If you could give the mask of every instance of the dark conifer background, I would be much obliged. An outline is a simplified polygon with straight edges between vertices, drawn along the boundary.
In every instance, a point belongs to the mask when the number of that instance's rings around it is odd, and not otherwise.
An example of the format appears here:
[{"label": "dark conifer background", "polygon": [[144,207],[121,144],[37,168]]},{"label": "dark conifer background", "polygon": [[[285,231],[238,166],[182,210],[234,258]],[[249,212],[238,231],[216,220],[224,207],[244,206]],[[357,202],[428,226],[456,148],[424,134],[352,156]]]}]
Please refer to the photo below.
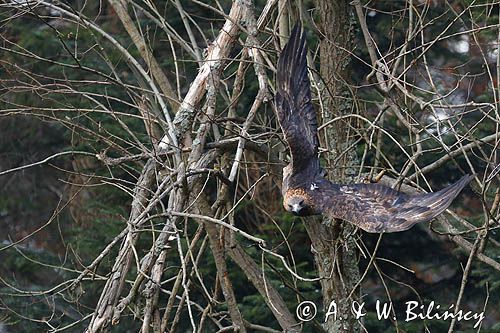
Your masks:
[{"label": "dark conifer background", "polygon": [[[499,151],[499,74],[500,6],[493,1],[408,1],[164,0],[50,1],[4,0],[0,6],[0,332],[218,332],[238,330],[242,332],[477,332],[473,321],[429,320],[404,321],[405,301],[434,302],[447,310],[452,303],[465,311],[484,312],[480,332],[500,331]],[[273,101],[277,58],[295,21],[302,21],[308,36],[308,58],[313,98],[320,126],[321,160],[331,179],[340,182],[378,181],[408,193],[438,190],[468,173],[477,175],[445,214],[431,222],[401,233],[380,235],[367,234],[339,221],[292,217],[281,208],[281,170],[289,156],[275,115]],[[295,314],[296,305],[305,300],[314,301],[319,313],[313,321],[301,322]],[[377,320],[375,301],[392,302],[398,320]],[[324,320],[327,307],[334,299],[346,321]],[[364,302],[367,313],[360,322],[353,319],[349,307],[353,301]]]}]

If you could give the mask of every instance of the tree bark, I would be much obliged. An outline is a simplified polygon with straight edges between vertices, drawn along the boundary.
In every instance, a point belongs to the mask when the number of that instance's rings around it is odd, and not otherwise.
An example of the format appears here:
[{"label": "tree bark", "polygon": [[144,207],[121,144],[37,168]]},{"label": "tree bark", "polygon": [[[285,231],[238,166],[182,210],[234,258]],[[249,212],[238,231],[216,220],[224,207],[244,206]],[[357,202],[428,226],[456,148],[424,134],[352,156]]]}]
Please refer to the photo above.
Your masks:
[{"label": "tree bark", "polygon": [[[359,300],[360,296],[359,290],[353,290],[360,279],[355,241],[352,235],[354,229],[352,225],[326,218],[322,221],[314,220],[306,222],[306,228],[312,243],[312,251],[315,257],[315,261],[321,281],[324,311],[327,315],[329,309],[333,311],[332,305],[336,303],[336,315],[325,316],[324,329],[328,332],[360,332],[360,325],[351,313],[351,303]],[[321,113],[321,118],[324,123],[336,117],[342,116],[352,112],[352,102],[346,81],[348,77],[353,37],[352,33],[354,21],[351,17],[351,9],[348,1],[344,0],[334,1],[327,1],[317,0],[320,35],[320,74],[323,80],[321,95],[323,106]],[[328,155],[324,156],[330,179],[339,182],[345,182],[352,181],[356,171],[354,167],[357,163],[356,150],[350,147],[352,142],[350,130],[353,124],[342,122],[334,122],[320,133],[321,146],[328,148]]]}]

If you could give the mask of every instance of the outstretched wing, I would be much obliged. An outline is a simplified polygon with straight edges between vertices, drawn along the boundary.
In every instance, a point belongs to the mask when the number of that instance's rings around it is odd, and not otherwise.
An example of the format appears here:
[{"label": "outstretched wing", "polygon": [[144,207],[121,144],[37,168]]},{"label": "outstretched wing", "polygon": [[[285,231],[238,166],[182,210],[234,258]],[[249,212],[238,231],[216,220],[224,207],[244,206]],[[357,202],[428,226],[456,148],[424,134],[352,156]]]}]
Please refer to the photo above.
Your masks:
[{"label": "outstretched wing", "polygon": [[297,172],[302,170],[310,163],[312,159],[317,159],[318,146],[317,127],[317,123],[316,116],[311,101],[310,81],[308,77],[306,55],[307,51],[304,34],[300,24],[296,23],[289,40],[281,54],[278,62],[277,71],[277,90],[275,99],[278,119],[286,140],[290,148],[292,160],[292,172]]},{"label": "outstretched wing", "polygon": [[455,183],[437,192],[420,195],[407,195],[381,185],[373,184],[338,185],[332,184],[331,190],[322,191],[315,196],[318,207],[326,214],[334,218],[339,218],[352,223],[368,232],[395,232],[407,230],[417,223],[431,220],[445,210],[464,187],[474,177],[467,175]]}]

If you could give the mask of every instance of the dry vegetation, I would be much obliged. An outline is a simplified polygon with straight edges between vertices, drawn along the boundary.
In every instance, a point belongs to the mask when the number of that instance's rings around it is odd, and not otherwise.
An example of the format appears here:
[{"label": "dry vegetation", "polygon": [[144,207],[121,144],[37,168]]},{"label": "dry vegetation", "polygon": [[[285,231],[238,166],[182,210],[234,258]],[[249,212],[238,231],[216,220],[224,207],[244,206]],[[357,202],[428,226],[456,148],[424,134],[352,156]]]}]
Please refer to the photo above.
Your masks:
[{"label": "dry vegetation", "polygon": [[[349,313],[351,301],[428,299],[434,294],[442,303],[487,314],[483,326],[492,328],[500,318],[495,314],[500,266],[498,233],[499,213],[499,76],[500,5],[473,1],[327,1],[245,0],[222,1],[31,1],[11,0],[0,3],[0,142],[0,229],[4,241],[0,248],[1,319],[11,331],[98,332],[107,328],[114,332],[318,331],[335,332],[376,331],[374,321],[318,319],[304,324],[295,316],[295,307],[301,300],[313,300],[324,311],[333,299],[339,302],[339,313]],[[476,174],[472,185],[455,205],[435,221],[398,235],[370,237],[342,222],[314,219],[295,220],[281,209],[281,170],[288,156],[274,112],[273,97],[276,60],[296,19],[302,21],[310,37],[308,57],[314,100],[320,125],[321,159],[332,180],[347,182],[378,181],[408,193],[437,190],[467,173]],[[436,328],[437,323],[423,321],[413,328],[401,318],[385,322],[385,329],[447,331],[472,328],[472,324],[451,320]],[[444,284],[446,295],[435,293]]]}]

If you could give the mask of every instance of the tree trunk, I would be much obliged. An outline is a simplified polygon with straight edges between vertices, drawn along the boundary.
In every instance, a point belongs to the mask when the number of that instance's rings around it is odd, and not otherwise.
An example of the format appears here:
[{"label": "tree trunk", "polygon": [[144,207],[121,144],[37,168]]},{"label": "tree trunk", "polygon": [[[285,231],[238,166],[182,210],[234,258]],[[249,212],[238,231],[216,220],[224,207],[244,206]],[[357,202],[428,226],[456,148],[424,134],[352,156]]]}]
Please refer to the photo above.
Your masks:
[{"label": "tree trunk", "polygon": [[[307,221],[306,227],[312,242],[312,249],[319,275],[323,278],[321,282],[324,309],[326,321],[323,325],[327,332],[359,332],[360,326],[351,313],[351,303],[359,300],[360,290],[353,290],[360,277],[357,262],[357,254],[355,241],[352,235],[353,229],[352,225],[326,218],[321,221],[317,220]],[[331,119],[350,113],[352,104],[348,87],[346,83],[351,55],[348,51],[353,49],[353,27],[354,21],[351,17],[351,9],[348,1],[344,0],[334,1],[317,0],[317,4],[320,33],[320,73],[324,83],[321,93],[322,104],[321,117],[324,124]],[[351,133],[351,124],[347,120],[335,122],[325,128],[320,134],[321,145],[329,150],[325,160],[330,179],[339,182],[345,182],[352,181],[356,171],[354,167],[357,163],[357,159],[355,149],[349,148],[352,142]],[[328,315],[329,310],[336,310],[336,315]]]}]

